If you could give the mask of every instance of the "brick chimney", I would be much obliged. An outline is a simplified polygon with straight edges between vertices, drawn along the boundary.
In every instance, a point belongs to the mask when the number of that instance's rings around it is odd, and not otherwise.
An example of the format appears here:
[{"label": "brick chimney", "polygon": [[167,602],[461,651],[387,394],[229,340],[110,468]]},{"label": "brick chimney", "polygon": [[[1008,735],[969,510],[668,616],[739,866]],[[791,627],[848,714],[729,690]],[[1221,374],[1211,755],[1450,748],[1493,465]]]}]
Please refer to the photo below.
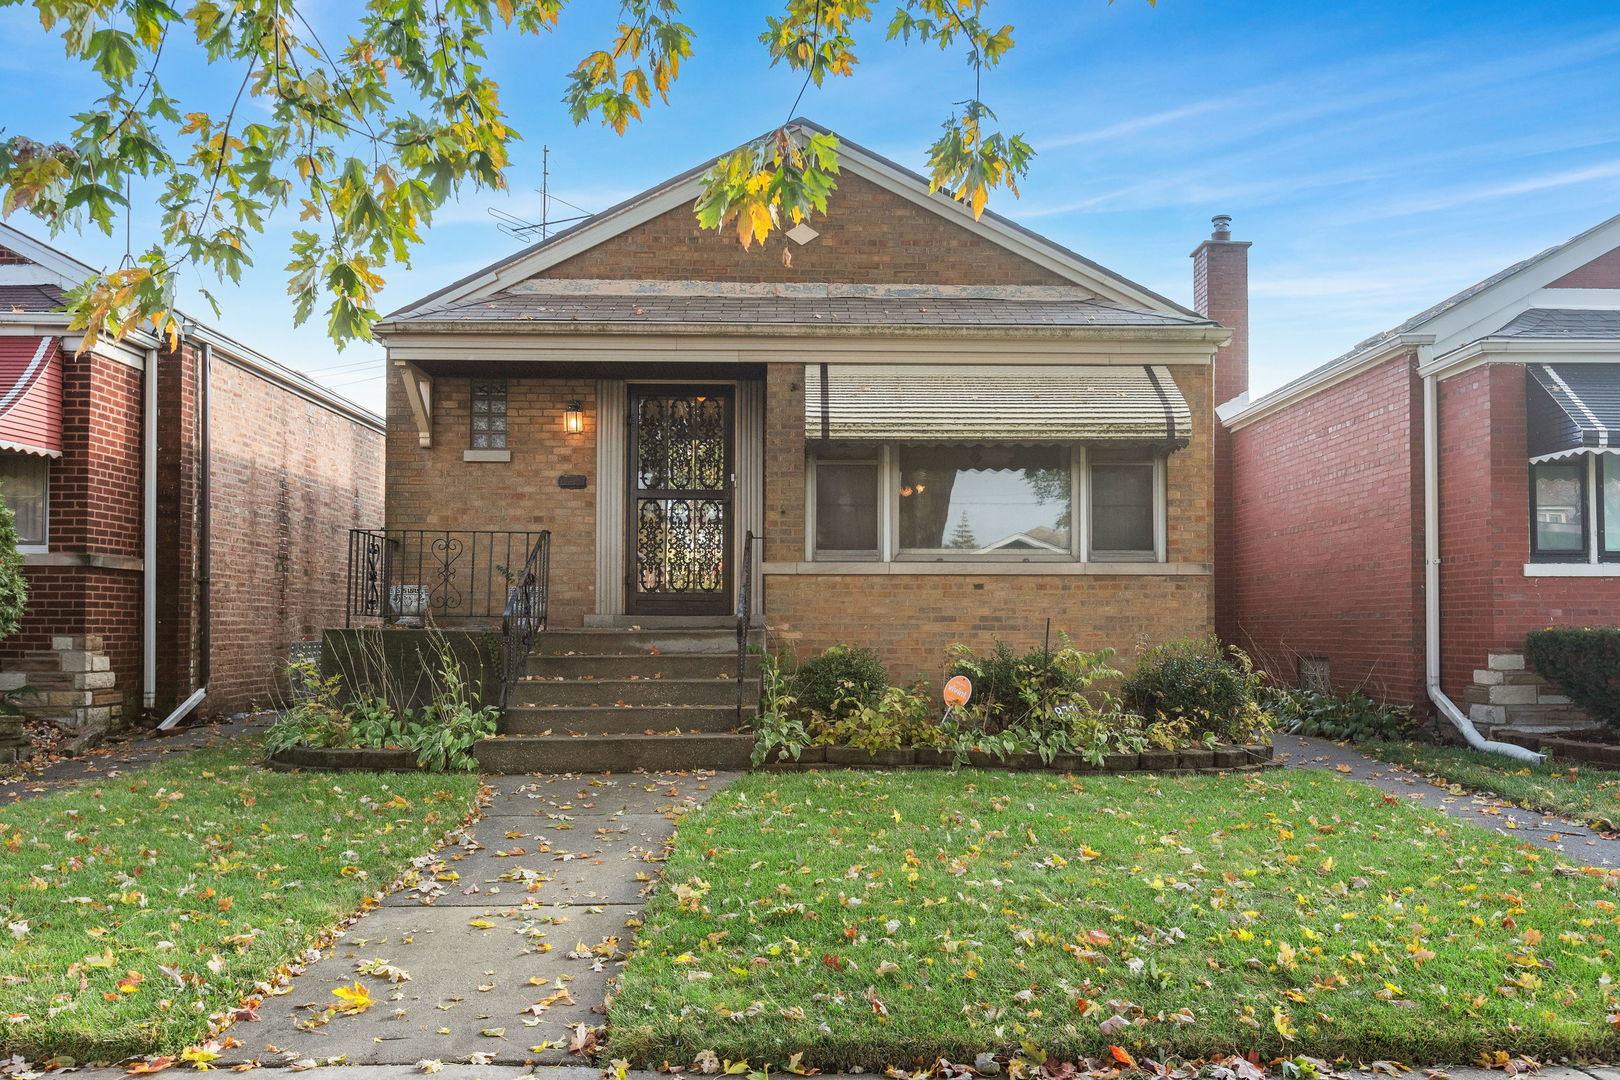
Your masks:
[{"label": "brick chimney", "polygon": [[1231,240],[1231,215],[1219,214],[1212,218],[1213,231],[1210,239],[1201,243],[1191,256],[1194,261],[1194,309],[1234,331],[1232,341],[1217,352],[1214,385],[1215,404],[1220,405],[1249,390],[1248,280],[1248,242]]},{"label": "brick chimney", "polygon": [[[1220,214],[1212,217],[1213,234],[1193,251],[1194,309],[1234,331],[1230,343],[1215,352],[1213,377],[1213,407],[1249,392],[1248,276],[1248,242],[1231,240],[1231,215]],[[1217,423],[1213,425],[1214,455],[1214,556],[1215,629],[1225,642],[1240,644],[1236,622],[1233,524],[1234,486],[1232,436]]]}]

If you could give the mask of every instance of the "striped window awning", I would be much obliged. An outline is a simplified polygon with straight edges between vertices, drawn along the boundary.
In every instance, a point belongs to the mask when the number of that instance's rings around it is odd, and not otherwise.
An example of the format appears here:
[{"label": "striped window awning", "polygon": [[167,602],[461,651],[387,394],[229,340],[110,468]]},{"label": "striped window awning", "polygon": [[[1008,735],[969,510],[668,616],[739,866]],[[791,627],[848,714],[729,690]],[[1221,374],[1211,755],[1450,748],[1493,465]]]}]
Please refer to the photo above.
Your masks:
[{"label": "striped window awning", "polygon": [[62,453],[62,373],[59,340],[53,337],[0,336],[0,449],[59,458]]},{"label": "striped window awning", "polygon": [[892,365],[810,364],[805,371],[805,435],[810,440],[1001,442],[1115,441],[1182,447],[1191,436],[1191,411],[1166,368],[1156,365]]},{"label": "striped window awning", "polygon": [[1527,364],[1527,444],[1531,462],[1551,461],[1591,452],[1620,453],[1620,363],[1582,363],[1574,364]]}]

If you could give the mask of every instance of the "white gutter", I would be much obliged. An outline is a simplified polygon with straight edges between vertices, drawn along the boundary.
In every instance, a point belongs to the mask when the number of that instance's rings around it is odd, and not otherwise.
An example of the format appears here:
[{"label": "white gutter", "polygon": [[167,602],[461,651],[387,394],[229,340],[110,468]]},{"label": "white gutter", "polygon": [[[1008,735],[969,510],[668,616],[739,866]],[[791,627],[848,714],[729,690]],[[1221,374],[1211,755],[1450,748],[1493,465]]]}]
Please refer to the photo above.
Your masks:
[{"label": "white gutter", "polygon": [[[1485,739],[1461,710],[1444,692],[1441,685],[1441,669],[1439,489],[1438,383],[1434,372],[1423,376],[1423,456],[1425,565],[1424,580],[1425,677],[1428,697],[1437,709],[1457,730],[1472,749],[1501,754],[1521,761],[1539,763],[1544,755],[1516,745]],[[1432,345],[1419,345],[1419,364],[1427,363],[1432,352]]]},{"label": "white gutter", "polygon": [[158,352],[155,348],[145,351],[143,379],[143,534],[142,567],[142,691],[144,708],[150,710],[155,706],[157,659],[156,651],[157,597],[156,563],[157,549],[157,490]]}]

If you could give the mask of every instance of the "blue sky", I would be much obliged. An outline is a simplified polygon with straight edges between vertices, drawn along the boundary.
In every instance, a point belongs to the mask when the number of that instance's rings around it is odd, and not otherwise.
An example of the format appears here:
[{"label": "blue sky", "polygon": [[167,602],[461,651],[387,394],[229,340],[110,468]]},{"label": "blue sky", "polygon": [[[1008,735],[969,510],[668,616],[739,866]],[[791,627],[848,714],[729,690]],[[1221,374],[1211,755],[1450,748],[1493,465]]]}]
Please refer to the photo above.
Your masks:
[{"label": "blue sky", "polygon": [[[1212,213],[1233,214],[1235,238],[1251,240],[1253,385],[1257,392],[1278,384],[1483,276],[1620,212],[1620,11],[1614,1],[1362,0],[1330,5],[1259,0],[1067,0],[1045,3],[993,0],[1019,42],[983,89],[1008,131],[1022,131],[1039,151],[1020,199],[996,198],[993,208],[1164,294],[1190,303],[1190,251],[1207,233]],[[554,193],[597,211],[782,121],[798,88],[791,72],[767,69],[755,38],[772,4],[686,0],[698,46],[669,105],[623,135],[571,124],[558,102],[566,71],[611,30],[614,4],[580,0],[549,39],[508,39],[489,61],[523,142],[516,151],[510,193],[473,192],[441,214],[410,271],[393,271],[381,310],[399,306],[516,249],[519,243],[496,229],[489,207],[537,216],[540,146],[551,146]],[[887,44],[871,29],[858,76],[810,91],[798,111],[901,163],[918,169],[950,103],[971,93],[971,75],[956,55]],[[291,220],[280,220],[256,245],[258,264],[239,288],[222,289],[221,329],[377,408],[382,402],[381,349],[359,344],[339,354],[314,323],[294,329],[281,269]],[[0,88],[6,132],[53,140],[94,83],[66,65],[29,10],[0,9]],[[92,263],[116,263],[123,237],[66,233],[53,242]],[[169,92],[218,108],[219,73],[169,71]],[[300,5],[333,37],[344,25],[342,0]],[[136,248],[150,222],[135,201]],[[42,234],[42,223],[14,215],[10,223]]]}]

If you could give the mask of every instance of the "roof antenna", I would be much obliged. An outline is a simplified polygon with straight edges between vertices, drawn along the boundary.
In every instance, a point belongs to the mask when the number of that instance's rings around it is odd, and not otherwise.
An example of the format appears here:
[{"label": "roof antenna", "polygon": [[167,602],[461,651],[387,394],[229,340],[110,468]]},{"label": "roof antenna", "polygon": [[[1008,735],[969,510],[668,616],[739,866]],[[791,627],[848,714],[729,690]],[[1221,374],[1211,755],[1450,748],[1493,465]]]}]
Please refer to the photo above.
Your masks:
[{"label": "roof antenna", "polygon": [[131,269],[135,263],[132,252],[132,221],[133,211],[132,188],[132,173],[126,175],[126,195],[125,226],[126,238],[125,251],[118,266],[120,271]]},{"label": "roof antenna", "polygon": [[[549,189],[549,146],[543,146],[542,166],[541,207],[541,219],[537,222],[531,222],[505,211],[491,207],[487,212],[497,220],[497,227],[503,232],[525,243],[543,242],[549,238],[553,227],[583,220],[593,214],[552,194]],[[580,211],[576,215],[560,218],[551,218],[553,200],[572,210]]]}]

